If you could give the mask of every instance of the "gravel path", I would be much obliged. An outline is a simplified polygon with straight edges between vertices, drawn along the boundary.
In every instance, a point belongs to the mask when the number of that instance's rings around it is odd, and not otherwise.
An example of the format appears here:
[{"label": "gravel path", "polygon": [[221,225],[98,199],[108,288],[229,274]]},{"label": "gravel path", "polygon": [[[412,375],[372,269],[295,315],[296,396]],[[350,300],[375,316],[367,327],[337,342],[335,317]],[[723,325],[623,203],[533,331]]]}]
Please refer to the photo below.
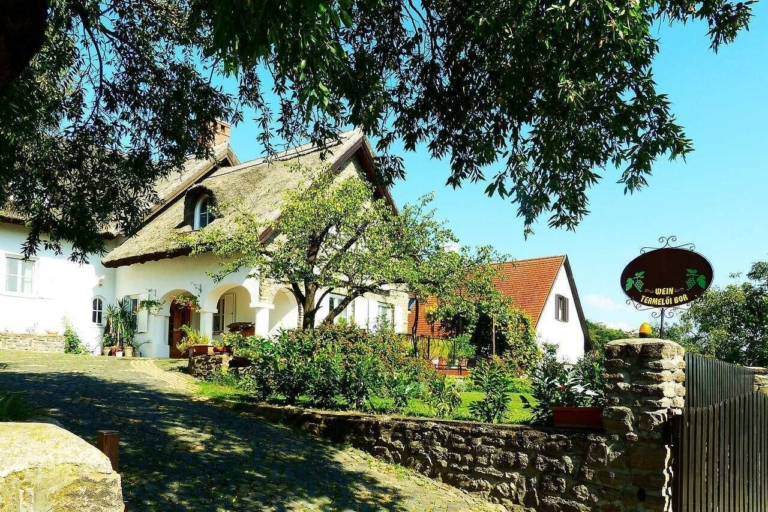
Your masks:
[{"label": "gravel path", "polygon": [[194,396],[195,381],[178,371],[178,363],[164,360],[132,359],[0,351],[0,389],[28,391],[28,398],[71,431],[93,443],[97,429],[113,429],[121,432],[120,463],[125,498],[133,511],[365,511],[372,510],[413,511],[481,511],[497,509],[458,490],[438,483],[398,467],[378,461],[356,449],[335,445],[231,411]]}]

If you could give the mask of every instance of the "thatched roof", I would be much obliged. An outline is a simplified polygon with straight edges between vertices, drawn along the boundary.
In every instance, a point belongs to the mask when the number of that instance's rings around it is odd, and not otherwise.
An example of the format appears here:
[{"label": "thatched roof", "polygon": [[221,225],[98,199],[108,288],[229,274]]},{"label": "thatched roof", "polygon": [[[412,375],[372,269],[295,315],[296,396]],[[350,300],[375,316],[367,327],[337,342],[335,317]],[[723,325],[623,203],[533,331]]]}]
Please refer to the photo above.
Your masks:
[{"label": "thatched roof", "polygon": [[[180,171],[173,173],[166,177],[158,179],[154,185],[159,201],[153,208],[149,216],[150,218],[166,204],[182,193],[192,184],[218,167],[230,165],[237,165],[241,163],[227,142],[212,147],[213,153],[212,157],[205,159],[197,159],[193,157],[189,157]],[[8,205],[0,208],[0,223],[7,223],[24,225],[26,220],[25,216]],[[102,235],[111,238],[119,235],[119,229],[115,226],[103,228]]]},{"label": "thatched roof", "polygon": [[[194,181],[188,181],[182,192],[169,199],[165,206],[150,217],[142,229],[108,254],[102,261],[106,267],[117,267],[186,255],[190,252],[181,235],[193,231],[187,219],[185,195],[207,193],[212,194],[218,204],[236,205],[254,214],[261,221],[267,223],[276,219],[280,214],[279,206],[286,192],[296,187],[303,178],[299,173],[291,172],[292,165],[299,162],[304,166],[314,166],[324,163],[329,164],[335,169],[339,169],[356,155],[365,174],[373,181],[372,149],[361,131],[355,130],[340,134],[340,142],[331,148],[323,161],[321,150],[311,145],[302,146],[274,156],[270,160],[258,159],[230,167],[220,168]],[[234,213],[216,219],[210,225],[226,230],[234,225]],[[388,191],[379,187],[379,192],[391,200]]]}]

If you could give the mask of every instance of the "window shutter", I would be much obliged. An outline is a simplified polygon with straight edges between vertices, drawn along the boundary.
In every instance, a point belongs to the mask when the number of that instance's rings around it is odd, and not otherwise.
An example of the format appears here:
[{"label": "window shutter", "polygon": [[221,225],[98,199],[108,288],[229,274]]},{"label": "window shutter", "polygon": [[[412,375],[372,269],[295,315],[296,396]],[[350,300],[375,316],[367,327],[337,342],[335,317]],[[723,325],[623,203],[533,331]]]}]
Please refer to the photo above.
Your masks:
[{"label": "window shutter", "polygon": [[[147,332],[148,328],[148,312],[146,308],[142,308],[137,313],[137,333],[143,333]],[[138,297],[140,305],[141,301],[148,300],[148,294],[140,294]]]},{"label": "window shutter", "polygon": [[564,321],[567,322],[569,321],[569,299],[566,297],[564,297]]}]

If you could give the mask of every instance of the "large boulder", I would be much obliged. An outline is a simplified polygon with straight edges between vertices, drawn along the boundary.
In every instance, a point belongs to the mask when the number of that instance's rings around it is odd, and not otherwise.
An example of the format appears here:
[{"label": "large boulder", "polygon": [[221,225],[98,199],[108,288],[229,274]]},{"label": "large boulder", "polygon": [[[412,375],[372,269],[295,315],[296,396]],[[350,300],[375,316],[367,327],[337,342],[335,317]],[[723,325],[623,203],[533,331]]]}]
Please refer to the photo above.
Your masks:
[{"label": "large boulder", "polygon": [[40,511],[63,512],[67,511],[90,512],[120,512],[124,510],[120,475],[112,470],[110,460],[96,448],[73,434],[52,424],[34,423],[0,423],[0,509],[4,512],[27,512]]}]

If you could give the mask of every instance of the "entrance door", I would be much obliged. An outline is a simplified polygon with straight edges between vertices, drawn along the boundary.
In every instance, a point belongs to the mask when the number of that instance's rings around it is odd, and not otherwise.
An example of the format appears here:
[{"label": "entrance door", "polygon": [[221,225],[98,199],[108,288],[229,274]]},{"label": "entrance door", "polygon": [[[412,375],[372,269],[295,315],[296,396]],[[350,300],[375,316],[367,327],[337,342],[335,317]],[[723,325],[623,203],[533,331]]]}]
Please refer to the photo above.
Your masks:
[{"label": "entrance door", "polygon": [[184,336],[182,326],[191,326],[191,308],[181,307],[174,300],[170,306],[169,333],[168,332],[169,354],[170,358],[180,358],[185,357],[178,349],[176,345],[181,341]]}]

